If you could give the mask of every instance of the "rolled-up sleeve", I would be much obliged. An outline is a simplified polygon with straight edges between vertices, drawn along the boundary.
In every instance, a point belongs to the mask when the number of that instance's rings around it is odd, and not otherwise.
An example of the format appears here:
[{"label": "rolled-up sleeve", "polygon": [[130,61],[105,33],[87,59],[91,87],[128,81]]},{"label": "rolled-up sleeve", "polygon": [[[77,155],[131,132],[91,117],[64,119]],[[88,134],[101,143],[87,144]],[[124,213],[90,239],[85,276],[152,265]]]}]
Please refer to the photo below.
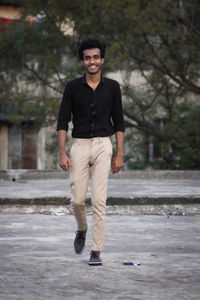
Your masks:
[{"label": "rolled-up sleeve", "polygon": [[125,131],[124,121],[123,110],[122,103],[121,92],[120,87],[118,82],[116,82],[115,95],[112,107],[111,115],[114,127],[115,132],[120,131]]},{"label": "rolled-up sleeve", "polygon": [[68,131],[68,124],[71,120],[72,106],[72,96],[69,83],[67,83],[65,87],[61,103],[58,116],[57,127],[57,131],[60,130],[64,130]]}]

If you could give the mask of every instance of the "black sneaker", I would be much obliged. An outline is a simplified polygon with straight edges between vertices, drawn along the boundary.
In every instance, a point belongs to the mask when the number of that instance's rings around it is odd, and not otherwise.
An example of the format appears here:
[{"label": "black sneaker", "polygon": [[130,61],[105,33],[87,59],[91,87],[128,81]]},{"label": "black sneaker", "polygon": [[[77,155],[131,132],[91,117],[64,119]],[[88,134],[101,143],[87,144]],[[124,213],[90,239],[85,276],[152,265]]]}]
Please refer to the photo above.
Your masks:
[{"label": "black sneaker", "polygon": [[76,234],[74,242],[74,249],[76,254],[82,254],[83,250],[84,252],[85,245],[86,235],[87,229],[84,231],[76,231]]},{"label": "black sneaker", "polygon": [[94,251],[91,251],[91,255],[89,260],[88,263],[90,265],[102,265],[102,262],[100,258],[100,254]]}]

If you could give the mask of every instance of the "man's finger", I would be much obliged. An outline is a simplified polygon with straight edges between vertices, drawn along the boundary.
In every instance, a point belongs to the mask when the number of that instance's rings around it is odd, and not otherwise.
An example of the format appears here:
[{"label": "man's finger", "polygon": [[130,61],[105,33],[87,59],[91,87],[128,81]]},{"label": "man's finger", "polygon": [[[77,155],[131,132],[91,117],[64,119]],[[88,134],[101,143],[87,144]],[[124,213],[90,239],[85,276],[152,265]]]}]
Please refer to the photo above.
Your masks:
[{"label": "man's finger", "polygon": [[67,170],[68,169],[67,164],[68,163],[64,163],[62,164],[61,162],[60,166],[63,170]]},{"label": "man's finger", "polygon": [[68,159],[67,164],[68,169],[71,169],[71,161],[69,160]]}]

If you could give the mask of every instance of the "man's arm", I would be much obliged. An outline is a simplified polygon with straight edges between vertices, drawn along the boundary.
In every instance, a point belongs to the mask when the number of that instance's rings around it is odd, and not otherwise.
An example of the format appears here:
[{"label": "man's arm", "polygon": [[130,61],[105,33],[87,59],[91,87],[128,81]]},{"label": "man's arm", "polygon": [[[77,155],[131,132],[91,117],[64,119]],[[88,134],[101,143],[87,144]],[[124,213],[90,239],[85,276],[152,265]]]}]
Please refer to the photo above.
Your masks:
[{"label": "man's arm", "polygon": [[64,170],[70,170],[71,168],[71,162],[69,158],[66,154],[65,147],[67,135],[67,131],[65,130],[58,130],[58,138],[59,154],[59,163],[60,167]]},{"label": "man's arm", "polygon": [[118,173],[123,166],[123,148],[124,136],[124,132],[122,131],[117,131],[115,134],[117,148],[117,152],[115,157],[114,158],[112,162],[112,172],[114,173]]}]

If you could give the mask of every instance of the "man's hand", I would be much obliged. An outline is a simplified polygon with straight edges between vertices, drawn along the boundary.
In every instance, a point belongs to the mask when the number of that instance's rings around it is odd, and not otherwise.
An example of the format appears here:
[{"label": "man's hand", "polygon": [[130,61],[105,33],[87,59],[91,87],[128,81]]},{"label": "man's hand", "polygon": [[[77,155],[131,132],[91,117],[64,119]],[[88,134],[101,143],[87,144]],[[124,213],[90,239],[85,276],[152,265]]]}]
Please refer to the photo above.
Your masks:
[{"label": "man's hand", "polygon": [[69,158],[66,154],[65,150],[65,146],[67,134],[68,133],[64,130],[59,130],[58,132],[58,136],[59,152],[59,156],[60,160],[59,163],[60,167],[64,170],[70,170],[71,168],[71,162]]},{"label": "man's hand", "polygon": [[116,155],[113,160],[112,163],[112,173],[118,173],[123,166],[123,155]]},{"label": "man's hand", "polygon": [[71,168],[71,162],[68,156],[64,153],[60,155],[60,163],[59,161],[60,167],[64,170],[70,170]]},{"label": "man's hand", "polygon": [[112,162],[112,173],[118,173],[123,166],[123,144],[124,136],[124,132],[120,131],[117,131],[115,134],[117,146],[117,153]]}]

